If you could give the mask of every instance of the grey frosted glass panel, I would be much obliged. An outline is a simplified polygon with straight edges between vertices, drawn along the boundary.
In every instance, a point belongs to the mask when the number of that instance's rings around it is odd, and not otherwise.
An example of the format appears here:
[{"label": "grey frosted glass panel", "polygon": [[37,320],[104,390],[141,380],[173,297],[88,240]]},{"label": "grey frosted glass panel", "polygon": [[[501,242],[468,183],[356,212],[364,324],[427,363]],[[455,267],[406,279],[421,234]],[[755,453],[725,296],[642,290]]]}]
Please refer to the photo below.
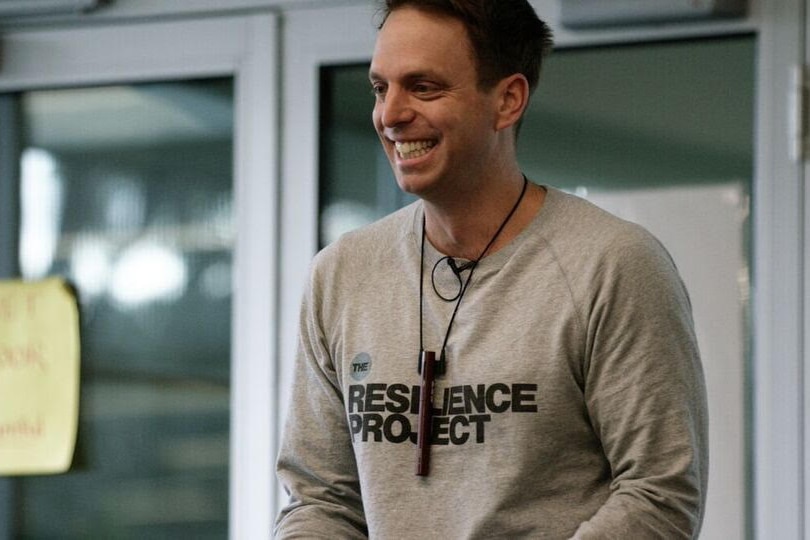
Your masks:
[{"label": "grey frosted glass panel", "polygon": [[20,265],[24,278],[64,275],[78,287],[82,321],[82,384],[78,446],[73,468],[65,475],[20,478],[13,481],[14,538],[223,538],[227,536],[230,393],[231,273],[234,226],[232,211],[233,88],[231,78],[160,83],[35,91],[19,95],[22,117],[20,195]]},{"label": "grey frosted glass panel", "polygon": [[720,183],[733,179],[750,184],[753,168],[753,119],[755,38],[748,36],[717,39],[559,51],[550,56],[531,104],[519,141],[519,159],[526,173],[537,181],[574,191],[579,188],[602,190],[648,188],[653,185],[688,185]]}]

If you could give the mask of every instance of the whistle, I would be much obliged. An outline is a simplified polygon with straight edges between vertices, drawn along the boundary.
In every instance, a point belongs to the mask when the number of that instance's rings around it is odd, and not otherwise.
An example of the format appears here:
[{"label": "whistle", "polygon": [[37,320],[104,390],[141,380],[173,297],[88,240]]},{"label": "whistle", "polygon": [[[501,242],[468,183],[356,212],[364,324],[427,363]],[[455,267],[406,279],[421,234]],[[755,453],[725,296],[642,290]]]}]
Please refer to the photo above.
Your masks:
[{"label": "whistle", "polygon": [[417,457],[416,476],[425,476],[429,475],[432,418],[434,381],[435,375],[435,352],[422,350],[420,354],[420,390],[417,432]]}]

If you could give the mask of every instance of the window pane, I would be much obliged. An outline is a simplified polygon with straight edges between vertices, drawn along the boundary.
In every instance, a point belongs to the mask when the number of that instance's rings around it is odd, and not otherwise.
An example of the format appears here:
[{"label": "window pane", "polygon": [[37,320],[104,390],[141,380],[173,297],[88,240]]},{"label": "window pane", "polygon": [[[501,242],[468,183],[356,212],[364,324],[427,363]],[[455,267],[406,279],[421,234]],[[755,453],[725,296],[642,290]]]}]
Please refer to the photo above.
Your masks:
[{"label": "window pane", "polygon": [[321,72],[321,104],[319,134],[320,139],[319,204],[320,211],[319,242],[321,247],[333,241],[343,233],[380,218],[416,199],[399,190],[371,123],[371,111],[374,103],[368,78],[368,65],[350,65],[344,66],[322,67]]},{"label": "window pane", "polygon": [[82,321],[82,386],[77,454],[71,471],[63,475],[19,478],[13,486],[14,534],[26,538],[130,538],[227,537],[230,356],[231,271],[234,230],[232,211],[233,88],[231,78],[28,92],[20,96],[23,124],[21,175],[20,267],[26,279],[59,274],[73,281],[79,290]]},{"label": "window pane", "polygon": [[[577,193],[627,219],[641,223],[660,238],[673,255],[691,295],[709,393],[711,455],[724,457],[712,462],[708,505],[702,538],[743,537],[750,503],[747,498],[747,388],[750,243],[749,236],[749,210],[753,172],[754,64],[756,41],[751,35],[720,38],[559,50],[550,55],[522,127],[518,143],[519,161],[529,179]],[[320,174],[320,236],[322,245],[334,240],[340,233],[393,211],[410,200],[400,196],[370,120],[373,101],[367,79],[368,65],[322,67]]]}]

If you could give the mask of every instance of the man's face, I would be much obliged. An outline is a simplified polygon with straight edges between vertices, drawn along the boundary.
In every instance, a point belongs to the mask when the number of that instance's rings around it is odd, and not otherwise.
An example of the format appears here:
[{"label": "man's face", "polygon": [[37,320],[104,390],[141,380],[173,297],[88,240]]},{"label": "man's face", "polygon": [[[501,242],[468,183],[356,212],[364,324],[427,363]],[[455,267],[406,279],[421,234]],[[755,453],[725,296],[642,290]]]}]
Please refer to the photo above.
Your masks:
[{"label": "man's face", "polygon": [[477,72],[471,44],[463,24],[455,19],[404,6],[391,13],[379,33],[371,64],[370,79],[376,98],[373,114],[373,122],[401,189],[424,198],[451,197],[461,189],[473,189],[477,175],[487,174],[497,153],[495,139],[496,105],[493,93],[482,92],[477,86]]}]

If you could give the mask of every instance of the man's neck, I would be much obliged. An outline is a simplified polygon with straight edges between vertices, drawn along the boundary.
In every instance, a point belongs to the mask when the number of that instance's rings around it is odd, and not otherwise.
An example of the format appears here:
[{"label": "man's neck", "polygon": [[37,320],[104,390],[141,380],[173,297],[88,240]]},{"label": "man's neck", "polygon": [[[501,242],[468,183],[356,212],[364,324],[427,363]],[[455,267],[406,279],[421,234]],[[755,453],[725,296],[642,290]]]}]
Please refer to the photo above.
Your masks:
[{"label": "man's neck", "polygon": [[[457,199],[446,205],[424,200],[427,238],[436,249],[449,256],[473,260],[478,259],[487,245],[493,238],[517,202],[523,189],[524,180],[522,174],[518,173],[509,177],[500,179],[498,184],[491,189],[482,191],[472,196]],[[505,246],[527,226],[538,212],[544,201],[545,191],[536,185],[529,183],[519,205],[484,256],[492,254]]]}]

